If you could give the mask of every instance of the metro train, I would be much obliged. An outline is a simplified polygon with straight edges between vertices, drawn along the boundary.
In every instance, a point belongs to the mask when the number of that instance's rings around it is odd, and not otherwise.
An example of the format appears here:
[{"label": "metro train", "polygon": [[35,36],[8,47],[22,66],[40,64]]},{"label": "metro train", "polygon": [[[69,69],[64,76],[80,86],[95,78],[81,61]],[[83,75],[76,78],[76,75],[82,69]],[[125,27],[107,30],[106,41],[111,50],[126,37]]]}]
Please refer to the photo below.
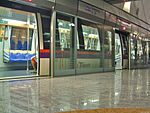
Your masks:
[{"label": "metro train", "polygon": [[[0,57],[1,59],[0,64],[1,70],[20,70],[18,69],[26,70],[29,72],[33,70],[31,64],[31,58],[36,56],[37,60],[37,75],[49,75],[53,77],[56,76],[71,75],[89,73],[103,72],[108,71],[113,71],[116,69],[125,69],[140,68],[149,66],[149,55],[150,51],[149,36],[149,30],[143,27],[143,24],[139,25],[128,19],[120,16],[112,12],[97,6],[95,6],[88,0],[43,0],[2,0],[0,3],[0,50],[1,48]],[[109,5],[105,1],[103,4]],[[126,12],[123,13],[127,14]]]}]

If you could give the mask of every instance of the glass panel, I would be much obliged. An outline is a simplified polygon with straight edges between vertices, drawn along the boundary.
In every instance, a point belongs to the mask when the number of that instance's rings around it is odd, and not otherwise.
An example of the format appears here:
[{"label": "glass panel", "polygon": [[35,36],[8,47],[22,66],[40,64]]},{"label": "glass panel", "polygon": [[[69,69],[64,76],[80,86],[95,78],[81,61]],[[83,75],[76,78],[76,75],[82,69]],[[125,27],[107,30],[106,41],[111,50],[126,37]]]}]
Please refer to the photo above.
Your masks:
[{"label": "glass panel", "polygon": [[102,54],[99,34],[98,27],[97,28],[96,24],[88,22],[81,20],[79,20],[79,24],[78,29],[79,36],[77,40],[77,47],[79,46],[78,50],[77,51],[77,69],[79,69],[80,70],[76,72],[79,73],[77,72],[81,73],[98,72],[102,71],[98,68],[102,68]]},{"label": "glass panel", "polygon": [[143,52],[142,59],[143,59],[142,64],[145,65],[147,64],[147,42],[143,40],[142,41],[142,48]]},{"label": "glass panel", "polygon": [[135,62],[134,61],[136,56],[136,40],[135,40],[131,38],[131,43],[130,41],[131,45],[131,61]]},{"label": "glass panel", "polygon": [[139,68],[144,67],[141,65],[145,65],[145,67],[147,63],[148,65],[148,51],[149,51],[148,47],[148,43],[145,41],[132,37],[131,40],[131,66],[132,68],[141,67]]},{"label": "glass panel", "polygon": [[73,42],[74,38],[74,19],[71,17],[59,14],[57,14],[57,23],[56,27],[57,25],[56,36],[56,54],[55,65],[56,75],[65,75],[73,73],[70,70],[74,69],[74,43],[73,45],[74,41]]},{"label": "glass panel", "polygon": [[137,40],[137,63],[140,64],[142,63],[142,57],[143,53],[141,40]]},{"label": "glass panel", "polygon": [[[33,68],[34,68],[36,72],[37,66],[37,61],[34,62],[34,66],[32,68],[32,62],[31,60],[32,58],[37,59],[36,55],[38,52],[37,44],[38,42],[37,27],[36,18],[35,14],[29,12],[21,11],[13,9],[8,8],[0,7],[0,25],[5,27],[3,28],[4,32],[3,37],[2,36],[1,41],[4,43],[0,43],[1,49],[0,57],[1,57],[5,60],[1,60],[0,65],[0,67],[6,70],[8,70],[11,72],[3,75],[8,76],[13,76],[13,72],[9,70],[13,70],[14,74],[14,76],[18,76],[18,74],[22,76],[27,74],[30,75],[29,71],[25,71],[28,70],[33,70]],[[15,71],[18,70],[20,71]]]},{"label": "glass panel", "polygon": [[121,41],[120,37],[118,33],[115,33],[115,68],[118,69],[122,69],[122,50]]},{"label": "glass panel", "polygon": [[121,37],[122,46],[123,48],[122,47],[123,51],[123,57],[124,59],[128,59],[128,34],[125,35],[121,34],[120,33]]},{"label": "glass panel", "polygon": [[[128,41],[129,33],[125,31],[117,30],[116,28],[115,33],[115,42],[116,40],[115,45],[116,48],[120,47],[120,52],[117,54],[115,54],[116,60],[115,59],[116,69],[124,69],[128,68]],[[118,45],[119,43],[119,47]]]},{"label": "glass panel", "polygon": [[100,49],[100,43],[99,39],[98,30],[97,28],[93,28],[89,26],[82,25],[84,40],[85,51],[86,50],[95,50],[99,51]]},{"label": "glass panel", "polygon": [[58,23],[59,34],[60,40],[60,46],[61,50],[63,50],[69,48],[70,48],[71,44],[71,35],[72,31],[71,24],[70,22],[59,19],[57,19]]},{"label": "glass panel", "polygon": [[[131,50],[130,54],[131,56],[130,63],[131,61],[131,68],[135,69],[136,68],[143,68],[148,67],[150,66],[149,63],[150,63],[149,60],[149,41],[148,36],[149,38],[148,31],[145,30],[136,26],[135,27],[135,28],[133,26],[132,34],[130,35],[131,37],[130,42]],[[136,28],[138,28],[138,29],[134,29]]]},{"label": "glass panel", "polygon": [[50,18],[51,17],[47,16],[42,15],[42,22],[43,32],[43,36],[44,40],[43,38],[44,44],[44,49],[49,49],[50,47]]},{"label": "glass panel", "polygon": [[26,49],[30,47],[28,46],[27,48],[27,29],[23,28],[12,27],[12,34],[10,40],[11,50],[28,50]]},{"label": "glass panel", "polygon": [[51,15],[50,17],[51,13],[51,12],[46,10],[45,12],[45,9],[41,15],[41,20],[42,24],[41,22],[43,34],[43,39],[40,39],[40,75],[49,75],[51,72],[50,61],[51,63],[50,59],[51,55],[50,46],[51,42],[50,35],[51,35],[50,33],[50,29]]},{"label": "glass panel", "polygon": [[114,47],[113,40],[113,38],[112,27],[108,26],[104,26],[105,31],[104,36],[104,68],[112,68],[113,66],[113,51],[112,51]]}]

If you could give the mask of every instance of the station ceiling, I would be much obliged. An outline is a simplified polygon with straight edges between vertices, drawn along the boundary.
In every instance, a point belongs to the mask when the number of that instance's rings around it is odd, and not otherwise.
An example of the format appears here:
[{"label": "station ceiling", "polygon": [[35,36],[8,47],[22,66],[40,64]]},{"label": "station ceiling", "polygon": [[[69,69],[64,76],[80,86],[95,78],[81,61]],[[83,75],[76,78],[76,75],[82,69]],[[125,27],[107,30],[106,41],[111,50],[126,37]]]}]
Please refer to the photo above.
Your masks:
[{"label": "station ceiling", "polygon": [[134,1],[139,1],[137,0],[103,0],[105,1],[112,4],[115,4],[123,2]]}]

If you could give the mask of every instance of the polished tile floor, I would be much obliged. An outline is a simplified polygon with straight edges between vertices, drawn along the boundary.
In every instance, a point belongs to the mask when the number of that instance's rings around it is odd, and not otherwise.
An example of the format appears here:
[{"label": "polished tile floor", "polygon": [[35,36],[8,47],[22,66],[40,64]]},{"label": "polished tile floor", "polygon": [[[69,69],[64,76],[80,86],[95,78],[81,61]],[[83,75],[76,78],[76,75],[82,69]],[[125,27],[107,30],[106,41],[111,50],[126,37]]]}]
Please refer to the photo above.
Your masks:
[{"label": "polished tile floor", "polygon": [[[27,77],[33,76],[33,72],[35,71],[31,70],[27,71],[28,70],[11,70],[7,71],[9,70],[5,71],[0,70],[0,79],[3,79],[5,76],[5,78],[16,77],[25,76],[29,76]],[[35,75],[34,74],[34,76],[35,76]]]},{"label": "polished tile floor", "polygon": [[73,111],[59,112],[60,113],[150,113],[150,107],[149,109],[147,108],[102,108],[98,109],[86,110],[77,110]]},{"label": "polished tile floor", "polygon": [[44,78],[35,78],[23,80],[19,80],[3,81],[0,82],[0,113],[52,113],[62,111],[69,111],[81,109],[86,109],[109,108],[150,108],[150,69],[143,69],[141,70],[133,70],[129,71],[127,70],[105,73],[92,74],[86,75],[66,77],[52,78],[54,79]]}]

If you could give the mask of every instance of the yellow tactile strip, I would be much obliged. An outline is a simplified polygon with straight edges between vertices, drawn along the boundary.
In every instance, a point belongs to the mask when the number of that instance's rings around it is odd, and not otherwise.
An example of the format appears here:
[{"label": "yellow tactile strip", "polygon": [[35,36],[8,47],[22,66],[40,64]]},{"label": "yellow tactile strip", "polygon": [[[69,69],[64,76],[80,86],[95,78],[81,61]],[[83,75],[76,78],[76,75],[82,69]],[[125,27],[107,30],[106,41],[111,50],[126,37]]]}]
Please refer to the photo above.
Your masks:
[{"label": "yellow tactile strip", "polygon": [[108,109],[103,108],[103,109],[88,110],[78,110],[76,111],[62,112],[59,113],[150,113],[150,109],[136,108],[138,109],[134,108],[109,108],[111,109],[107,108]]}]

